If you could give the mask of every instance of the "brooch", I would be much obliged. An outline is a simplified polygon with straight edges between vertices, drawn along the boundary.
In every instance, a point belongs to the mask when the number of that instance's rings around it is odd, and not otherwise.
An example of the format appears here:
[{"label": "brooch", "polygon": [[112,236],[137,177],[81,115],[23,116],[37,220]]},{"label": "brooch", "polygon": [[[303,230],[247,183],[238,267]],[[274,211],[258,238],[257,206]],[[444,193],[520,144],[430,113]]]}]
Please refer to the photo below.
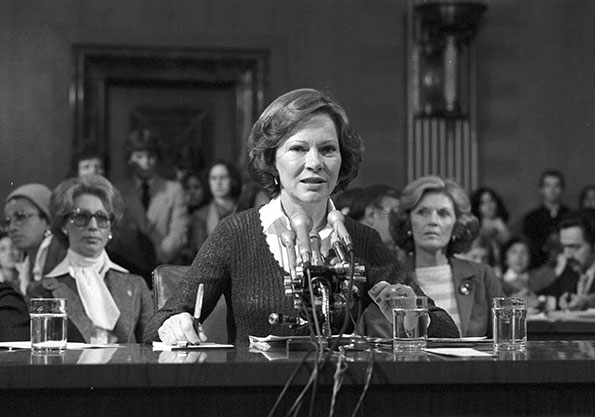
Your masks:
[{"label": "brooch", "polygon": [[471,284],[468,282],[463,282],[459,287],[459,293],[466,296],[467,295],[469,295],[471,291]]}]

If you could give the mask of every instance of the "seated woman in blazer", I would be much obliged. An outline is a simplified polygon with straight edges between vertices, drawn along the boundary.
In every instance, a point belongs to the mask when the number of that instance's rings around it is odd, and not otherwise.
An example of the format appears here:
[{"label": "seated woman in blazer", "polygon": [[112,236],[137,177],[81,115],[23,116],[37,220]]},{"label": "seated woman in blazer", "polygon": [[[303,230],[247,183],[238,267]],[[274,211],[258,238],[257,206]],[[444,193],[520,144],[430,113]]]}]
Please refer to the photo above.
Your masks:
[{"label": "seated woman in blazer", "polygon": [[[406,185],[401,195],[399,211],[391,217],[391,233],[397,245],[407,254],[404,266],[409,276],[417,282],[425,294],[434,300],[436,306],[442,308],[451,316],[458,328],[462,337],[477,336],[490,336],[492,332],[491,319],[491,310],[492,298],[504,296],[501,285],[491,268],[487,265],[457,258],[453,255],[466,251],[479,233],[479,222],[471,213],[469,200],[465,192],[456,182],[435,176],[423,176]],[[367,334],[383,337],[392,337],[391,329],[378,311],[373,306],[364,313],[362,323]]]},{"label": "seated woman in blazer", "polygon": [[58,185],[52,195],[50,207],[54,235],[68,244],[68,251],[65,259],[40,281],[29,287],[28,293],[32,297],[54,297],[67,299],[68,319],[68,340],[91,343],[132,343],[141,341],[145,325],[153,313],[153,306],[151,295],[145,282],[140,276],[134,275],[111,261],[105,250],[105,246],[112,236],[112,226],[122,218],[123,202],[121,196],[108,180],[98,175],[85,175],[80,177],[69,179]]}]

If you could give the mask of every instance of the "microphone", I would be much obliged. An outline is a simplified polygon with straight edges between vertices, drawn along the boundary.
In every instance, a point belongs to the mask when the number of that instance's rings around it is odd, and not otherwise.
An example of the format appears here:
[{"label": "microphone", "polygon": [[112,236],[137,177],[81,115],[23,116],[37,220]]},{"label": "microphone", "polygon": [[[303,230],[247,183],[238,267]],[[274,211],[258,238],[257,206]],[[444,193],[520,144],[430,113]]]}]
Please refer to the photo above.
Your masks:
[{"label": "microphone", "polygon": [[333,227],[334,231],[338,237],[343,243],[346,247],[348,252],[354,252],[353,242],[346,228],[344,223],[345,217],[341,211],[337,210],[333,210],[328,214],[327,219],[328,223]]},{"label": "microphone", "polygon": [[291,229],[294,231],[297,236],[298,249],[304,266],[308,266],[311,264],[312,256],[312,252],[311,252],[309,235],[313,225],[311,218],[304,213],[297,213],[291,217],[290,222]]},{"label": "microphone", "polygon": [[321,253],[321,240],[319,234],[313,231],[310,234],[310,245],[312,249],[312,264],[318,266],[323,265],[323,261]]},{"label": "microphone", "polygon": [[296,235],[293,230],[284,230],[281,234],[281,241],[284,247],[286,248],[288,256],[290,274],[292,278],[296,277],[296,263],[295,243]]}]

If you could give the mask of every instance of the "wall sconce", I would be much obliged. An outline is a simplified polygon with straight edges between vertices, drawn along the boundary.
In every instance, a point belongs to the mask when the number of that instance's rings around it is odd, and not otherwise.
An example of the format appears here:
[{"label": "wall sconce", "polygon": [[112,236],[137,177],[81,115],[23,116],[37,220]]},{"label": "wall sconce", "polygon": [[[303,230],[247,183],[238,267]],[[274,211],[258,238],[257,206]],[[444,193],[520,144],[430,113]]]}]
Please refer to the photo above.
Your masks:
[{"label": "wall sconce", "polygon": [[416,110],[416,115],[425,116],[465,117],[469,112],[470,73],[471,60],[469,49],[471,40],[479,28],[480,18],[487,7],[482,3],[462,2],[455,3],[427,3],[416,5],[414,11],[414,22],[416,33],[416,41],[419,45],[419,106]]},{"label": "wall sconce", "polygon": [[459,2],[455,1],[427,2],[410,0],[408,10],[408,180],[432,174],[455,179],[469,191],[477,187],[477,138],[475,126],[476,102],[475,59],[472,41],[479,28],[482,16],[487,6],[478,1]]}]

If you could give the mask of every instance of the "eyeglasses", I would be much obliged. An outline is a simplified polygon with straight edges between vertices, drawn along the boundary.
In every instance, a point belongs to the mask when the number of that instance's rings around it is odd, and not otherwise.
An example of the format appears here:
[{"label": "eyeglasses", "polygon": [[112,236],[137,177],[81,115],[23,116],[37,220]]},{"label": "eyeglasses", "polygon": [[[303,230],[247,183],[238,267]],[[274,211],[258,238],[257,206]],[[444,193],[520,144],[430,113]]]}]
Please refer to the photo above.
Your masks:
[{"label": "eyeglasses", "polygon": [[40,216],[40,213],[27,213],[20,211],[18,211],[11,216],[7,216],[3,219],[2,224],[7,229],[14,221],[14,225],[18,227],[22,226],[30,217],[35,216]]},{"label": "eyeglasses", "polygon": [[69,215],[71,223],[78,227],[83,227],[87,226],[90,222],[92,218],[95,218],[97,227],[104,229],[108,228],[113,220],[114,217],[113,214],[108,214],[101,210],[94,213],[91,213],[90,211],[77,208],[72,211]]}]

